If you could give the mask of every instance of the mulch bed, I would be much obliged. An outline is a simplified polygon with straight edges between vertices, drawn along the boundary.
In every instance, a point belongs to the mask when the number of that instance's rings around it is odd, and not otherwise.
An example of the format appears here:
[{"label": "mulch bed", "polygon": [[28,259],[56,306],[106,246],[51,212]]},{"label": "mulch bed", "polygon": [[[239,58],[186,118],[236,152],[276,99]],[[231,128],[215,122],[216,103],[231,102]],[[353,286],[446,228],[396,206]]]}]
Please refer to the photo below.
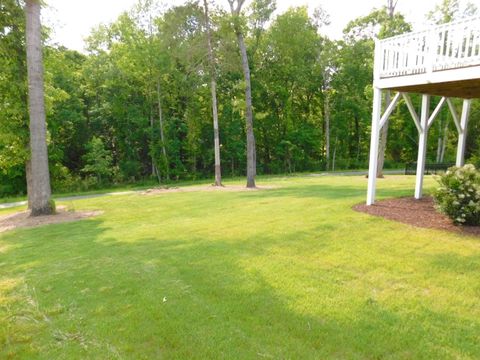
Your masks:
[{"label": "mulch bed", "polygon": [[65,207],[61,206],[57,208],[57,213],[53,215],[49,215],[34,217],[30,217],[29,211],[23,211],[7,215],[0,216],[0,233],[19,228],[36,227],[51,224],[55,224],[76,221],[100,215],[104,212],[102,211],[68,211]]},{"label": "mulch bed", "polygon": [[401,198],[382,200],[371,206],[367,206],[363,204],[358,204],[352,208],[356,211],[361,212],[399,222],[421,228],[438,229],[468,235],[480,236],[480,226],[457,226],[447,217],[436,210],[434,206],[434,202],[432,197],[427,197],[417,200],[412,197]]}]

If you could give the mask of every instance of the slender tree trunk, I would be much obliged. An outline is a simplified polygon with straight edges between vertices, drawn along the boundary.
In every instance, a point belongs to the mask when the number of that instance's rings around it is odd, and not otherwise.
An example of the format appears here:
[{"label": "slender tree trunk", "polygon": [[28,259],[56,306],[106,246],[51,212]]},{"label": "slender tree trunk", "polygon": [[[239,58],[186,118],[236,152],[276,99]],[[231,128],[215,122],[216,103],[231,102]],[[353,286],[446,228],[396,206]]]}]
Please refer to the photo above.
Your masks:
[{"label": "slender tree trunk", "polygon": [[332,171],[335,171],[336,153],[337,147],[337,143],[338,137],[336,136],[334,144],[334,148],[332,162]]},{"label": "slender tree trunk", "polygon": [[438,131],[437,146],[436,163],[440,163],[441,156],[441,152],[443,140],[442,138],[443,132],[443,125],[442,127],[443,120],[441,116],[437,116],[439,117],[438,122]]},{"label": "slender tree trunk", "polygon": [[253,113],[251,87],[251,77],[246,47],[242,31],[239,23],[238,23],[242,7],[245,3],[245,0],[237,0],[235,7],[235,0],[228,0],[233,18],[234,24],[234,30],[236,34],[242,62],[242,66],[244,74],[245,86],[246,114],[246,125],[247,147],[247,188],[255,188],[256,164],[256,157],[255,138],[253,128]]},{"label": "slender tree trunk", "polygon": [[356,141],[356,159],[357,163],[359,162],[360,152],[361,137],[360,132],[359,116],[356,113],[354,117],[355,121],[355,125]]},{"label": "slender tree trunk", "polygon": [[[159,184],[161,184],[161,175],[159,171],[155,162],[155,158],[154,153],[152,150],[151,159],[151,176],[153,177],[157,177]],[[153,138],[154,130],[154,124],[153,111],[151,108],[150,119],[150,124],[152,132],[152,137],[151,141],[153,145],[154,142],[154,136]]]},{"label": "slender tree trunk", "polygon": [[[383,169],[384,165],[385,155],[387,144],[389,122],[388,118],[380,132],[380,135],[378,157],[377,174],[377,178],[383,178]],[[385,91],[385,110],[390,103],[391,97],[390,91]]]},{"label": "slender tree trunk", "polygon": [[204,0],[205,20],[206,25],[207,39],[208,53],[210,69],[211,85],[212,107],[213,120],[214,138],[215,166],[215,186],[222,186],[221,171],[220,144],[219,129],[218,118],[217,95],[217,90],[215,62],[213,53],[211,35],[210,21],[208,9],[208,1]]},{"label": "slender tree trunk", "polygon": [[245,82],[246,117],[247,154],[247,188],[255,188],[256,164],[256,149],[254,132],[253,127],[253,113],[251,87],[251,77],[247,53],[243,35],[240,29],[236,28],[236,33],[241,56]]},{"label": "slender tree trunk", "polygon": [[447,143],[448,137],[448,128],[449,124],[447,120],[445,123],[443,138],[442,141],[442,146],[440,156],[440,162],[443,163],[446,150]]},{"label": "slender tree trunk", "polygon": [[31,205],[31,216],[45,215],[54,213],[50,203],[51,193],[50,179],[48,159],[48,152],[46,138],[46,121],[44,97],[43,61],[40,16],[40,4],[39,0],[27,0],[25,9],[26,11],[26,37],[27,59],[29,113],[30,121],[29,125],[30,129],[30,143],[31,155],[30,160],[31,176],[29,198],[29,202]]},{"label": "slender tree trunk", "polygon": [[162,152],[164,160],[165,171],[166,179],[169,180],[169,165],[165,141],[164,130],[163,113],[161,101],[161,92],[160,79],[157,79],[157,96],[158,110],[158,114],[160,130],[160,137],[162,145]]},{"label": "slender tree trunk", "polygon": [[330,115],[329,102],[328,95],[326,95],[325,100],[325,134],[326,154],[326,170],[329,171],[330,167]]},{"label": "slender tree trunk", "polygon": [[436,162],[437,164],[441,162],[441,155],[442,143],[442,139],[441,134],[438,138],[437,145],[437,149]]},{"label": "slender tree trunk", "polygon": [[[154,131],[154,120],[152,114],[152,110],[151,108],[150,118],[151,136],[150,143],[153,144],[154,135],[153,137]],[[155,176],[155,163],[154,154],[152,150],[151,157],[151,175],[152,177]]]}]

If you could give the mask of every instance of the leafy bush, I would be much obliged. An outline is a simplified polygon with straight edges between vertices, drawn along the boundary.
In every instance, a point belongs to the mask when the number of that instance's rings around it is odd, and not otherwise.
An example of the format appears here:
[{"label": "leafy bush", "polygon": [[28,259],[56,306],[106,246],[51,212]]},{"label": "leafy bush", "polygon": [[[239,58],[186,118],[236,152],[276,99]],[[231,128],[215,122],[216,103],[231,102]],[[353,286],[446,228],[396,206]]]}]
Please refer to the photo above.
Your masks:
[{"label": "leafy bush", "polygon": [[82,181],[81,177],[77,175],[71,173],[68,168],[58,163],[56,163],[52,165],[51,164],[50,169],[52,189],[55,192],[75,192],[81,190],[80,185]]},{"label": "leafy bush", "polygon": [[109,179],[112,174],[112,155],[110,150],[106,149],[102,139],[94,136],[91,140],[86,147],[87,152],[83,158],[86,164],[82,171],[83,172],[89,175],[95,176],[100,184],[101,183]]},{"label": "leafy bush", "polygon": [[449,168],[446,173],[439,178],[439,182],[440,186],[434,194],[437,209],[453,220],[455,224],[474,225],[480,225],[480,172],[472,165],[470,164],[460,168],[456,167]]}]

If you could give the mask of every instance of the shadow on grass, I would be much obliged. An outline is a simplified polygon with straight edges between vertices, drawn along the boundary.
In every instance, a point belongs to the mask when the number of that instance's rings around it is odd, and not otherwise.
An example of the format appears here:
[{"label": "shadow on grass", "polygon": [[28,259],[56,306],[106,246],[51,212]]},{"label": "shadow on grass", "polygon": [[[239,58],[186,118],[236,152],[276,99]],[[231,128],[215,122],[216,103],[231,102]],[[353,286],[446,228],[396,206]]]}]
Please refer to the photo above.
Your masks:
[{"label": "shadow on grass", "polygon": [[434,256],[431,262],[432,267],[441,271],[451,271],[459,274],[463,274],[480,273],[480,255],[475,255],[465,256],[455,253],[442,253]]},{"label": "shadow on grass", "polygon": [[[476,358],[480,353],[480,345],[475,337],[480,331],[480,322],[420,307],[409,310],[394,309],[364,292],[349,288],[341,271],[334,271],[335,265],[316,268],[311,272],[303,272],[297,258],[285,259],[276,256],[278,238],[239,238],[228,241],[216,240],[193,234],[166,234],[127,241],[119,234],[113,235],[100,219],[91,219],[76,223],[53,225],[48,228],[25,230],[3,236],[0,240],[10,246],[0,257],[2,278],[22,278],[23,282],[1,295],[6,298],[0,319],[0,355],[16,354],[20,357],[55,357],[61,355],[68,358],[94,357],[151,358],[159,357],[192,358],[385,358],[441,358],[460,354]],[[329,186],[308,186],[303,190],[294,187],[261,193],[257,196],[308,196],[329,198]],[[354,187],[341,187],[344,198],[359,193],[362,189]]]}]

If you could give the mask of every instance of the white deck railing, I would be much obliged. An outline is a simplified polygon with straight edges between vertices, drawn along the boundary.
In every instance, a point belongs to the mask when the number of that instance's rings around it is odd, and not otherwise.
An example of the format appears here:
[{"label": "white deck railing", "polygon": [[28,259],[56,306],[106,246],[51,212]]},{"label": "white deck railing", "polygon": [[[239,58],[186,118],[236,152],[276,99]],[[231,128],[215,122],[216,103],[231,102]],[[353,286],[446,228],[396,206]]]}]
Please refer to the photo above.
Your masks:
[{"label": "white deck railing", "polygon": [[375,77],[379,79],[409,75],[424,74],[439,71],[463,68],[480,64],[480,16],[461,21],[440,25],[427,30],[410,33],[377,41],[375,60]]}]

